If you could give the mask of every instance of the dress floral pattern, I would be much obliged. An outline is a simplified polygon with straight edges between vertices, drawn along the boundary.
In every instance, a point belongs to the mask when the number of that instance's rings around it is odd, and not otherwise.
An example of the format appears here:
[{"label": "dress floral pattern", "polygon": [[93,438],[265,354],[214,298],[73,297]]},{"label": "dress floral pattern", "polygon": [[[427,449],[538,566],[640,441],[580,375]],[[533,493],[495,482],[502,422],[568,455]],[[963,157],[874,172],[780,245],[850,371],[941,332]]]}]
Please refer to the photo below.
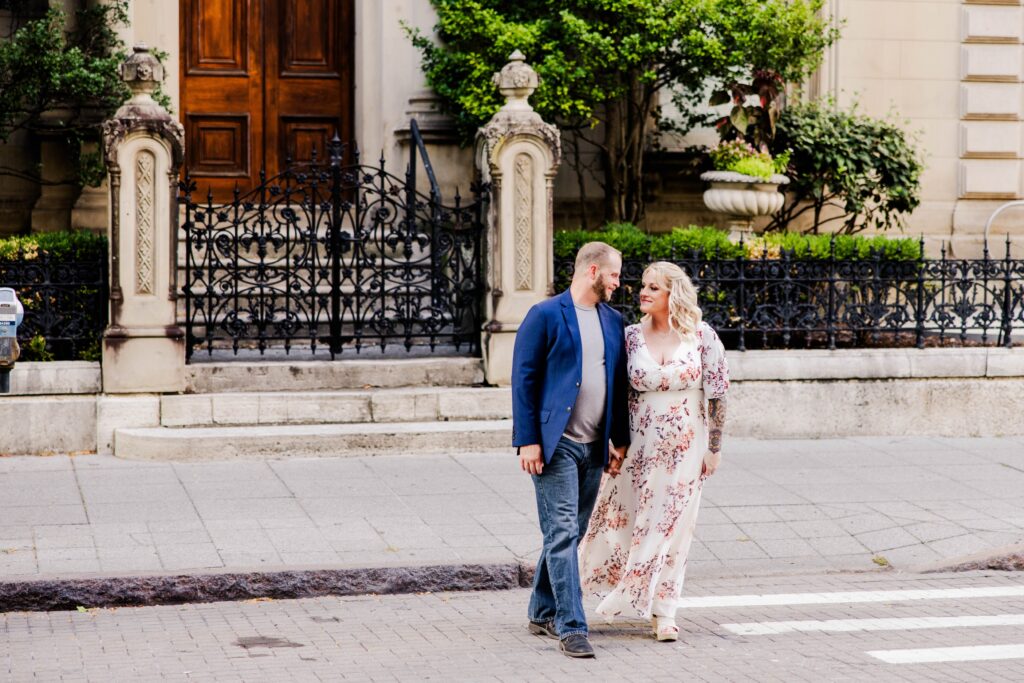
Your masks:
[{"label": "dress floral pattern", "polygon": [[579,548],[583,593],[601,598],[596,612],[610,618],[619,614],[647,618],[653,614],[673,616],[683,587],[687,553],[692,542],[703,481],[701,468],[708,441],[706,399],[723,397],[729,387],[728,372],[723,346],[713,329],[703,322],[694,336],[681,342],[669,360],[659,365],[648,350],[639,325],[630,325],[625,332],[630,384],[629,411],[631,442],[621,474],[614,479],[605,475],[586,535]]}]

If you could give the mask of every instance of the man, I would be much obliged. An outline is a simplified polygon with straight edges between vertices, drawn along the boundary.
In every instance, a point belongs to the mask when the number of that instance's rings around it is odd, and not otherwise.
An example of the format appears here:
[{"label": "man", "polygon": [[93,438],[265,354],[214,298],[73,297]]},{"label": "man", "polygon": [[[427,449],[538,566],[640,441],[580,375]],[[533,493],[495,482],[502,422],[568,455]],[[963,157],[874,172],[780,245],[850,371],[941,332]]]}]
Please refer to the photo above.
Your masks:
[{"label": "man", "polygon": [[529,632],[559,639],[561,652],[571,657],[594,657],[583,607],[576,548],[586,532],[604,468],[617,473],[628,445],[627,376],[623,318],[607,303],[618,285],[622,254],[603,242],[590,242],[579,249],[569,290],[532,307],[518,330],[514,350],[512,377],[513,403],[513,446],[517,447],[521,468],[533,477],[544,544],[535,574],[529,609]]}]

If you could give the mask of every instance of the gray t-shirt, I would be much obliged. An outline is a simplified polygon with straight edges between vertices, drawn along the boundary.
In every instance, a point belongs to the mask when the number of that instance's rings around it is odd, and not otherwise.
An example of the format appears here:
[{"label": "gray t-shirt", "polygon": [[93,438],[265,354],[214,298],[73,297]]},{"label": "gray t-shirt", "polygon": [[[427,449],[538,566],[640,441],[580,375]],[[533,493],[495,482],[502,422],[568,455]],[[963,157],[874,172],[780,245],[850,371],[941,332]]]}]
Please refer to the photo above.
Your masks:
[{"label": "gray t-shirt", "polygon": [[601,324],[596,307],[588,308],[575,305],[582,347],[582,377],[577,398],[564,433],[567,438],[580,443],[590,443],[599,440],[603,433],[603,419],[605,414],[606,394],[605,349]]}]

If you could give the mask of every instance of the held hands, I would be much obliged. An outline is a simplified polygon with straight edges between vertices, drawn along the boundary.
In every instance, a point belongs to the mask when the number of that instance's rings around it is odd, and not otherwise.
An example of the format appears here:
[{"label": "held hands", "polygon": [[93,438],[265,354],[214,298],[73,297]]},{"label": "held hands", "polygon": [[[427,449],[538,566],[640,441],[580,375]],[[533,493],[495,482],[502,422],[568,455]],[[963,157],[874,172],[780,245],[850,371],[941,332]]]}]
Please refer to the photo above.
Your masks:
[{"label": "held hands", "polygon": [[534,474],[538,475],[542,474],[544,463],[542,448],[539,444],[526,445],[519,448],[519,457],[521,469],[529,474]]},{"label": "held hands", "polygon": [[703,459],[701,477],[709,477],[714,474],[720,465],[722,457],[720,451],[713,451],[709,449],[706,452]]},{"label": "held hands", "polygon": [[609,462],[604,471],[613,478],[619,475],[625,459],[627,450],[625,446],[616,448],[610,445],[609,450]]}]

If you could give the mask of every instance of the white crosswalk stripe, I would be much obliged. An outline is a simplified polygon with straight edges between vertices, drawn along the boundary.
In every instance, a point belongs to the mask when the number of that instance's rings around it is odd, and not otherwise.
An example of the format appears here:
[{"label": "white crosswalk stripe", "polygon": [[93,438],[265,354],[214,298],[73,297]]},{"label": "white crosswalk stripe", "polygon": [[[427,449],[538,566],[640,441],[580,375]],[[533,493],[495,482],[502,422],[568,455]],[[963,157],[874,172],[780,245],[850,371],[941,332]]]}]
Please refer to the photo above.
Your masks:
[{"label": "white crosswalk stripe", "polygon": [[1004,614],[987,616],[925,617],[846,619],[826,620],[778,621],[721,624],[723,628],[737,635],[773,635],[796,632],[845,632],[886,631],[972,627],[1024,625],[1024,614]]},{"label": "white crosswalk stripe", "polygon": [[[770,636],[787,634],[824,633],[889,632],[937,629],[950,629],[949,637],[943,637],[936,647],[904,649],[880,649],[865,651],[864,655],[891,665],[970,662],[1024,659],[1024,643],[959,646],[954,644],[965,634],[972,633],[971,639],[977,642],[975,629],[1024,626],[1024,612],[992,614],[957,614],[954,610],[953,615],[796,620],[775,620],[721,623],[721,630],[739,636]],[[900,603],[918,601],[963,601],[960,605],[980,598],[1024,598],[1024,585],[1005,585],[956,588],[763,594],[718,595],[685,598],[680,601],[680,616],[685,618],[686,610],[733,608],[789,607],[870,604]]]},{"label": "white crosswalk stripe", "polygon": [[1017,659],[1024,659],[1024,643],[1016,644],[954,647],[871,651],[866,654],[882,661],[893,664],[935,663]]},{"label": "white crosswalk stripe", "polygon": [[895,602],[921,600],[938,600],[1007,597],[1024,597],[1024,586],[997,586],[942,589],[930,589],[804,593],[760,594],[690,597],[679,600],[679,609],[739,607],[869,603]]}]

